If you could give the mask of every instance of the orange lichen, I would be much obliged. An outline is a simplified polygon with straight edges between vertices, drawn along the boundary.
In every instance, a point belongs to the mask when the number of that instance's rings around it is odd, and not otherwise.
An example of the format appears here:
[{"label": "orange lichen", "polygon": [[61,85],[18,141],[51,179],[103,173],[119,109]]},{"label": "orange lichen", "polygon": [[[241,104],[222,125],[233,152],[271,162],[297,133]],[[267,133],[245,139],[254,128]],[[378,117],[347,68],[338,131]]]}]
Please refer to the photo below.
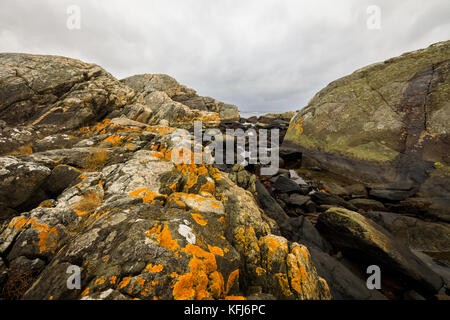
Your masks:
[{"label": "orange lichen", "polygon": [[224,255],[224,251],[219,247],[208,245],[208,248],[210,252],[216,255],[222,256]]},{"label": "orange lichen", "polygon": [[146,235],[151,238],[155,236],[156,238],[155,240],[163,247],[167,249],[172,251],[176,251],[180,249],[177,240],[173,239],[170,231],[167,224],[166,223],[164,227],[163,230],[161,225],[156,226],[151,229],[146,231]]},{"label": "orange lichen", "polygon": [[226,289],[226,294],[228,294],[229,293],[231,288],[233,287],[235,283],[239,281],[239,269],[238,269],[234,271],[229,275],[227,282]]},{"label": "orange lichen", "polygon": [[81,295],[83,296],[87,296],[89,293],[89,287],[87,287],[82,293]]},{"label": "orange lichen", "polygon": [[150,272],[157,273],[161,272],[163,270],[164,266],[160,264],[158,265],[153,266],[152,264],[148,264],[145,269],[146,272]]},{"label": "orange lichen", "polygon": [[109,142],[113,145],[111,146],[117,146],[123,143],[123,140],[127,137],[123,136],[110,136],[103,140],[105,142]]},{"label": "orange lichen", "polygon": [[144,204],[145,203],[155,204],[156,202],[155,198],[157,197],[161,197],[165,198],[167,196],[154,192],[150,191],[148,188],[144,187],[131,192],[129,195],[131,197],[137,197],[142,198]]},{"label": "orange lichen", "polygon": [[191,215],[196,222],[200,225],[202,226],[206,226],[208,222],[209,221],[205,219],[199,214],[191,213]]},{"label": "orange lichen", "polygon": [[24,218],[26,217],[17,217],[12,220],[8,226],[10,228],[21,229],[28,226],[34,229],[38,235],[39,240],[37,244],[39,247],[41,253],[48,251],[52,252],[56,250],[57,244],[58,232],[55,226],[51,228],[47,225],[43,223],[37,222],[37,218],[29,219]]},{"label": "orange lichen", "polygon": [[279,288],[280,288],[283,295],[286,296],[292,296],[293,294],[290,289],[289,282],[286,274],[282,273],[279,273],[275,274],[275,277],[278,281]]},{"label": "orange lichen", "polygon": [[225,300],[248,300],[245,297],[241,296],[227,296],[226,295]]},{"label": "orange lichen", "polygon": [[94,286],[99,286],[105,283],[106,282],[106,278],[102,276],[98,278],[94,281]]},{"label": "orange lichen", "polygon": [[52,201],[50,200],[46,200],[42,202],[39,204],[39,208],[40,207],[50,208],[54,206]]},{"label": "orange lichen", "polygon": [[[210,277],[217,279],[218,275],[215,273],[217,270],[217,266],[214,254],[206,251],[195,245],[189,244],[182,251],[192,256],[189,265],[189,272],[179,277],[173,288],[173,293],[174,299],[178,300],[195,299],[200,300],[211,297],[211,284],[217,286],[217,283],[214,283]],[[217,289],[215,286],[213,290],[217,294]]]},{"label": "orange lichen", "polygon": [[119,284],[119,288],[122,288],[120,289],[127,287],[131,280],[131,277],[126,277],[124,278],[123,278],[121,282]]}]

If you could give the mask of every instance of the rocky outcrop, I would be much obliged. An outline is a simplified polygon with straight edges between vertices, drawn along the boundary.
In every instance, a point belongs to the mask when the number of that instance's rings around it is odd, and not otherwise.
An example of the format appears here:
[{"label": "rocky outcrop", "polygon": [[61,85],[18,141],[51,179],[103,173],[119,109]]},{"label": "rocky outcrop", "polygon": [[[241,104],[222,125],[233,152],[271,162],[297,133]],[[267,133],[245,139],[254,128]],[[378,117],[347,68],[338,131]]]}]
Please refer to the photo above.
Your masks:
[{"label": "rocky outcrop", "polygon": [[0,58],[0,119],[12,126],[23,124],[30,125],[57,125],[59,130],[76,128],[86,123],[97,121],[111,112],[132,103],[135,97],[134,91],[121,83],[99,66],[63,57],[22,54],[13,54],[1,53]]},{"label": "rocky outcrop", "polygon": [[[163,104],[172,102],[170,109],[172,113],[174,106],[184,105],[189,109],[206,112],[211,112],[217,114],[220,120],[239,120],[240,116],[237,107],[232,105],[226,104],[209,97],[202,97],[197,94],[195,90],[191,89],[179,84],[175,79],[167,75],[161,74],[144,74],[130,77],[122,80],[123,83],[132,88],[144,97],[145,103],[151,110],[160,109]],[[160,116],[161,120],[165,118]]]},{"label": "rocky outcrop", "polygon": [[[176,128],[211,114],[213,123],[220,115],[235,109],[208,98],[198,97],[194,91],[178,85],[172,78],[164,76],[145,77],[143,90],[128,81],[119,82],[99,67],[74,60],[56,57],[1,54],[0,59],[2,80],[0,117],[5,146],[13,141],[24,148],[0,150],[8,155],[0,158],[0,298],[13,299],[208,299],[244,299],[248,297],[259,299],[332,299],[326,280],[318,275],[307,247],[281,237],[278,225],[258,205],[254,197],[256,177],[239,166],[228,175],[211,165],[173,162],[181,142],[193,147],[192,136],[172,136]],[[71,273],[78,268],[81,273],[80,288],[70,288],[67,284]]]},{"label": "rocky outcrop", "polygon": [[449,99],[450,89],[450,42],[447,41],[363,68],[350,75],[333,82],[315,96],[292,120],[283,145],[284,149],[295,149],[303,152],[303,165],[316,166],[368,183],[383,184],[375,187],[379,192],[392,193],[399,189],[398,197],[394,200],[401,200],[418,192],[427,197],[449,197],[450,139],[448,127],[450,111]]},{"label": "rocky outcrop", "polygon": [[333,245],[341,250],[347,255],[368,265],[376,265],[380,267],[385,277],[398,277],[409,284],[411,287],[424,295],[432,295],[439,291],[443,285],[443,280],[405,246],[394,239],[386,230],[369,219],[356,212],[341,208],[331,208],[319,216],[317,227]]}]

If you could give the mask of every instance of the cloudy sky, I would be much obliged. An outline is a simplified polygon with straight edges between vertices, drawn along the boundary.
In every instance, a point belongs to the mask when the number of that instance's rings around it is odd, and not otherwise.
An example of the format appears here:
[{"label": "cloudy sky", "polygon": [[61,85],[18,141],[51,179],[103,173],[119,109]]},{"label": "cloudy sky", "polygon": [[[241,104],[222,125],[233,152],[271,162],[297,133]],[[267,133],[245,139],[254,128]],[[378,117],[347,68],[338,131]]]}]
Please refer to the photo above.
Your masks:
[{"label": "cloudy sky", "polygon": [[[283,111],[300,109],[306,105],[311,97],[330,82],[366,65],[424,47],[436,42],[450,39],[450,0],[317,0],[313,1],[291,0],[0,0],[0,52],[20,52],[63,55],[99,64],[119,79],[140,73],[166,73],[176,78],[179,82],[197,90],[200,94],[238,105],[241,111]],[[67,20],[74,21],[67,10],[70,5],[77,5],[81,11],[81,29],[67,28]],[[376,11],[367,10],[372,4],[380,8],[379,30]]]}]

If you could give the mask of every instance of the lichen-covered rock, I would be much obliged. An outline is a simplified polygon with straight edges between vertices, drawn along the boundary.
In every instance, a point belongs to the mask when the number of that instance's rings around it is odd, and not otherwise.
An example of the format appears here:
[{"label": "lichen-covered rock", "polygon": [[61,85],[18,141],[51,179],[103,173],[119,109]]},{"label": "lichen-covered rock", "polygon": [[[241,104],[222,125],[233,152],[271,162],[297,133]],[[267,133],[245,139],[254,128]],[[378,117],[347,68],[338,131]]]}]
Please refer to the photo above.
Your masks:
[{"label": "lichen-covered rock", "polygon": [[437,293],[441,288],[443,284],[442,279],[408,249],[409,248],[395,240],[389,232],[369,219],[356,212],[341,208],[331,208],[319,216],[317,224],[318,230],[336,247],[340,249],[346,254],[366,265],[378,265],[386,275],[391,273],[408,284],[419,292],[429,296]]},{"label": "lichen-covered rock", "polygon": [[4,120],[9,125],[29,124],[36,125],[57,124],[60,130],[64,128],[69,129],[78,127],[89,121],[98,120],[110,112],[133,102],[135,97],[134,91],[121,83],[104,70],[98,66],[63,57],[22,54],[1,53],[0,58],[0,81],[2,85],[0,89],[0,120]]},{"label": "lichen-covered rock", "polygon": [[243,290],[250,294],[260,293],[271,294],[279,299],[331,299],[331,295],[326,281],[318,276],[312,263],[307,248],[296,243],[290,243],[285,238],[271,234],[271,219],[262,214],[250,192],[244,190],[234,185],[229,178],[223,177],[217,184],[218,191],[224,193],[224,204],[227,214],[227,225],[226,236],[240,254],[241,258],[241,267]]},{"label": "lichen-covered rock", "polygon": [[[206,112],[203,117],[205,122],[215,113],[220,120],[239,120],[240,116],[237,107],[232,105],[226,104],[209,97],[202,97],[197,95],[196,91],[180,84],[173,78],[167,75],[161,74],[144,74],[130,77],[122,80],[123,83],[132,88],[144,97],[145,102],[153,113],[161,113],[160,109],[165,106],[164,110],[168,108],[168,103],[171,108],[176,110],[174,117],[183,119],[184,115],[189,113],[188,109],[197,110],[196,113],[203,114],[198,111],[208,112],[212,112],[208,117]],[[137,117],[144,117],[145,107],[142,110]],[[154,116],[153,123],[159,118],[164,118],[160,116]],[[184,110],[181,105],[186,106],[188,110]],[[200,116],[195,116],[200,120]]]},{"label": "lichen-covered rock", "polygon": [[389,183],[403,181],[410,182],[414,189],[412,193],[419,191],[427,196],[449,197],[450,138],[448,128],[450,109],[449,99],[450,91],[450,41],[435,44],[426,49],[411,52],[395,58],[363,68],[350,75],[333,82],[315,96],[292,120],[283,144],[283,148],[296,148],[303,152],[304,164],[319,166],[367,182]]},{"label": "lichen-covered rock", "polygon": [[[216,125],[220,120],[237,116],[237,109],[210,98],[200,97],[192,90],[180,85],[170,77],[158,75],[132,77],[120,83],[100,68],[74,60],[56,57],[0,54],[0,80],[5,84],[0,93],[0,129],[7,133],[0,137],[0,148],[12,142],[24,150],[0,149],[0,153],[18,152],[0,159],[0,286],[0,299],[181,299],[242,299],[254,297],[258,299],[331,299],[326,280],[319,278],[306,246],[281,238],[278,224],[259,208],[252,193],[241,188],[237,184],[253,191],[256,178],[240,168],[233,177],[236,183],[209,163],[212,157],[200,143],[192,143],[190,135],[175,136],[175,128],[190,125],[197,119]],[[189,154],[191,161],[200,154],[203,164],[186,163],[182,164],[172,161],[180,144],[200,148]],[[80,273],[80,288],[71,288],[68,284],[72,272],[78,269]]]}]

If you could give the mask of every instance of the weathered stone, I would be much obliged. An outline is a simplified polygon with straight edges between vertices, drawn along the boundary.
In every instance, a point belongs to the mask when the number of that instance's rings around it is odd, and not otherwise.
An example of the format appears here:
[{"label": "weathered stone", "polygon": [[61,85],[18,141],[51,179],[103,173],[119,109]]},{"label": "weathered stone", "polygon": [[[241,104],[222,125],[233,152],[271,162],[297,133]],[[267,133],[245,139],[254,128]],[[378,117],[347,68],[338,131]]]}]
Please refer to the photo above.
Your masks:
[{"label": "weathered stone", "polygon": [[420,293],[428,296],[437,292],[443,284],[442,279],[420,260],[405,246],[394,239],[386,230],[369,219],[355,212],[340,208],[333,208],[320,215],[317,224],[318,230],[336,247],[340,249],[348,256],[365,264],[370,265],[374,264],[378,266],[387,273],[391,273],[396,276],[398,281],[406,281],[411,287]]},{"label": "weathered stone", "polygon": [[25,203],[35,194],[51,173],[51,171],[48,167],[27,161],[22,161],[15,157],[0,157],[0,204],[11,208],[15,208]]},{"label": "weathered stone", "polygon": [[303,154],[303,163],[307,163],[368,183],[388,183],[402,181],[412,182],[415,192],[419,190],[424,196],[449,197],[449,138],[448,125],[450,112],[448,101],[450,86],[450,40],[430,46],[426,49],[411,52],[389,60],[366,67],[331,83],[324,89],[315,95],[308,105],[293,118],[281,149],[295,149]]},{"label": "weathered stone", "polygon": [[57,124],[60,129],[78,127],[89,121],[98,120],[114,109],[119,109],[132,102],[135,96],[134,91],[122,84],[103,69],[93,64],[87,64],[77,60],[53,56],[1,53],[0,58],[0,80],[3,84],[0,90],[0,118],[11,125],[26,124],[40,125],[51,124]]},{"label": "weathered stone", "polygon": [[445,252],[450,251],[450,227],[444,223],[440,223],[426,222],[415,218],[387,212],[367,212],[364,215],[383,227],[398,239],[402,240],[406,245],[413,249],[428,252]]},{"label": "weathered stone", "polygon": [[273,186],[276,190],[280,192],[285,193],[300,191],[300,188],[298,184],[292,180],[282,175],[277,178],[277,179],[273,185]]},{"label": "weathered stone", "polygon": [[364,280],[361,279],[351,272],[345,265],[341,263],[334,257],[314,247],[310,247],[310,251],[312,259],[317,269],[318,274],[325,279],[329,285],[331,294],[332,294],[334,300],[385,300],[388,299],[376,290],[369,290]]},{"label": "weathered stone", "polygon": [[353,199],[348,201],[348,202],[357,208],[366,211],[384,211],[386,210],[385,206],[381,202],[371,199]]}]

